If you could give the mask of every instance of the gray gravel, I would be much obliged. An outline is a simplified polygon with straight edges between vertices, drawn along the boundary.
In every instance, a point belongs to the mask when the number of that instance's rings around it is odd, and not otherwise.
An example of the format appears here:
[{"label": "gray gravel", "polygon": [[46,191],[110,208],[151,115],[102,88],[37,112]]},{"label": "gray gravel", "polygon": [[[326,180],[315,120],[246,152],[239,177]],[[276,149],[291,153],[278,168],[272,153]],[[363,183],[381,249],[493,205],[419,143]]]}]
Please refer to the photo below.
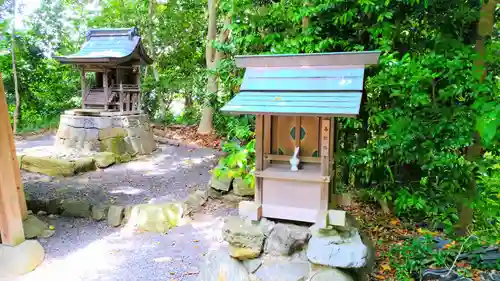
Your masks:
[{"label": "gray gravel", "polygon": [[[59,217],[53,219],[45,218],[50,224],[55,226],[56,234],[51,238],[39,240],[46,251],[46,258],[43,264],[33,272],[14,281],[48,280],[95,281],[127,281],[142,280],[149,281],[164,280],[191,281],[196,279],[204,254],[223,245],[220,233],[223,216],[237,213],[235,203],[231,204],[211,199],[203,209],[196,213],[190,223],[173,229],[166,235],[148,233],[138,234],[126,233],[124,229],[108,227],[105,223],[82,219],[74,219]],[[163,145],[157,153],[126,164],[117,165],[101,171],[97,171],[70,178],[59,179],[31,173],[22,172],[27,196],[38,198],[49,198],[62,191],[77,196],[86,195],[92,197],[112,197],[117,203],[122,204],[178,200],[186,197],[192,189],[205,189],[209,178],[209,171],[214,165],[216,158],[212,149],[191,149]],[[49,142],[50,136],[41,140],[25,141],[17,145],[21,149]]]}]

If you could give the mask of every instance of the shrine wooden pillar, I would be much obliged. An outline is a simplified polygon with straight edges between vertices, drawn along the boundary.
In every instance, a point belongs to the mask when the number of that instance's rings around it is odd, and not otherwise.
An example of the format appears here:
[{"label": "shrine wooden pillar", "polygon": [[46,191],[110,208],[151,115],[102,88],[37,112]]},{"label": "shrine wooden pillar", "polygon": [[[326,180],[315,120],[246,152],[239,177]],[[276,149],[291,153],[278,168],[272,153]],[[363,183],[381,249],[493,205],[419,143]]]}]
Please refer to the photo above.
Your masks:
[{"label": "shrine wooden pillar", "polygon": [[19,165],[17,160],[12,131],[3,83],[3,80],[0,73],[0,163],[3,163],[3,167],[0,170],[0,231],[3,244],[10,246],[15,246],[21,243],[25,240],[23,226],[22,222],[23,214],[26,214],[26,205],[20,177]]}]

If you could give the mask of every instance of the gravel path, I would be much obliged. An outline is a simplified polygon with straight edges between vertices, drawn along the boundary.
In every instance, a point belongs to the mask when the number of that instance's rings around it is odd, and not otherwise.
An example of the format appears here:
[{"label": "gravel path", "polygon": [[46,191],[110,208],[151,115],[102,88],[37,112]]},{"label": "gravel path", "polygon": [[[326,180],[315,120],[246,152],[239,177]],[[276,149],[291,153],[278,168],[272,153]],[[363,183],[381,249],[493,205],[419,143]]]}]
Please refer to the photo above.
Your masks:
[{"label": "gravel path", "polygon": [[[93,281],[124,281],[145,280],[190,281],[195,280],[204,256],[209,250],[220,247],[223,243],[220,234],[223,217],[237,212],[235,206],[216,200],[209,200],[202,210],[194,214],[191,222],[173,229],[166,235],[148,233],[142,234],[130,234],[119,228],[108,227],[105,223],[82,219],[59,218],[55,219],[44,218],[55,227],[57,232],[53,237],[40,240],[46,252],[46,258],[43,264],[33,272],[12,281],[50,280]],[[162,146],[159,151],[150,156],[144,157],[129,163],[114,166],[104,170],[92,172],[70,178],[59,179],[26,172],[22,175],[27,195],[36,198],[48,198],[61,191],[79,196],[83,194],[92,197],[110,197],[116,202],[122,204],[178,200],[186,197],[192,189],[205,189],[209,178],[209,172],[216,160],[215,151],[208,149],[189,149],[181,147]],[[40,145],[51,145],[51,136],[45,136],[39,139],[25,141],[18,143],[18,150]]]}]

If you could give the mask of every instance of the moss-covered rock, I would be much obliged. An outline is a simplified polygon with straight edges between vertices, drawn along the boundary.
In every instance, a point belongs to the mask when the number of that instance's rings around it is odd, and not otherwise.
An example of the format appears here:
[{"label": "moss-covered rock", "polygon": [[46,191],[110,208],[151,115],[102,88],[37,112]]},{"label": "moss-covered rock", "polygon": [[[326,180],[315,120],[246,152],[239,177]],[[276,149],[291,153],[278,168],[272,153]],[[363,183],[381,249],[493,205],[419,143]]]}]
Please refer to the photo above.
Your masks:
[{"label": "moss-covered rock", "polygon": [[99,130],[98,137],[99,140],[103,140],[111,138],[119,137],[123,137],[122,138],[127,136],[127,131],[123,128],[113,127],[110,127],[106,128]]},{"label": "moss-covered rock", "polygon": [[148,232],[165,233],[170,229],[180,224],[182,220],[183,212],[182,203],[165,203],[161,204],[144,204],[133,206],[130,217],[127,223],[127,225],[139,231]]},{"label": "moss-covered rock", "polygon": [[254,188],[249,185],[246,181],[241,178],[235,178],[233,182],[233,191],[236,195],[243,196],[253,196],[255,191]]},{"label": "moss-covered rock", "polygon": [[124,153],[120,155],[119,156],[119,161],[117,162],[122,163],[126,163],[131,161],[132,159],[132,155],[130,153],[126,152],[127,153]]},{"label": "moss-covered rock", "polygon": [[85,158],[78,159],[74,162],[75,166],[75,173],[82,173],[95,170],[96,168],[95,161],[93,158],[87,157]]},{"label": "moss-covered rock", "polygon": [[116,158],[117,158],[115,154],[111,152],[102,152],[94,156],[95,164],[98,168],[105,168],[110,166],[116,163]]},{"label": "moss-covered rock", "polygon": [[61,202],[62,214],[63,216],[72,217],[89,217],[91,213],[91,206],[89,201],[80,199],[66,199]]},{"label": "moss-covered rock", "polygon": [[123,154],[127,152],[127,146],[125,140],[123,136],[116,136],[118,137],[108,138],[100,141],[100,146],[101,152],[110,152],[118,154]]},{"label": "moss-covered rock", "polygon": [[46,157],[42,157],[25,155],[22,159],[21,168],[24,170],[44,174],[51,176],[71,176],[75,174],[75,166],[74,162],[60,159]]},{"label": "moss-covered rock", "polygon": [[28,215],[26,219],[23,221],[23,225],[24,233],[26,239],[31,239],[42,236],[47,229],[48,231],[48,225],[33,215]]}]

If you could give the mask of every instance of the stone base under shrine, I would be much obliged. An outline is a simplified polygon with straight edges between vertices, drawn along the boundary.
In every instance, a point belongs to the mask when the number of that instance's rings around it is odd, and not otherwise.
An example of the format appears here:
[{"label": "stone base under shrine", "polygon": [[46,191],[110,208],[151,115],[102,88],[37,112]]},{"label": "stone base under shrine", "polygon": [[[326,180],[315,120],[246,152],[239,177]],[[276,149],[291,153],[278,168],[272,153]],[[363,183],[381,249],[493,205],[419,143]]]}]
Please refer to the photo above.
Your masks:
[{"label": "stone base under shrine", "polygon": [[55,146],[64,148],[79,149],[86,151],[111,152],[119,154],[128,153],[133,154],[148,154],[152,152],[156,149],[156,143],[152,132],[150,128],[149,120],[147,114],[103,116],[91,114],[87,115],[83,112],[79,114],[67,114],[72,112],[68,112],[62,115],[61,114],[59,127],[57,132]]}]

